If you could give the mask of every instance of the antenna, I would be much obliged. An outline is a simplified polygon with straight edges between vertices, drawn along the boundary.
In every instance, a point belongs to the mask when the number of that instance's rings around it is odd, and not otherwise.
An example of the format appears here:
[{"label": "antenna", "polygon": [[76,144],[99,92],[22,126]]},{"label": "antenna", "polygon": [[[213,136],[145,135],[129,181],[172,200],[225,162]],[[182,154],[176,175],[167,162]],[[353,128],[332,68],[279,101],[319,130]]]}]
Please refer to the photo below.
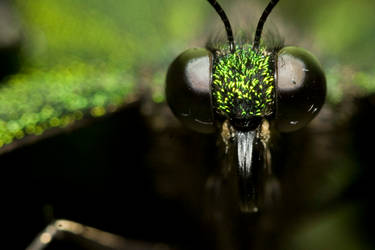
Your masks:
[{"label": "antenna", "polygon": [[261,18],[260,18],[257,26],[255,35],[253,43],[253,49],[257,49],[259,48],[261,36],[264,24],[266,21],[268,16],[279,1],[280,0],[271,0],[263,12]]},{"label": "antenna", "polygon": [[226,31],[229,44],[231,53],[232,52],[234,52],[235,46],[234,42],[232,29],[229,21],[224,11],[216,0],[207,0],[213,7],[222,20],[225,26]]}]

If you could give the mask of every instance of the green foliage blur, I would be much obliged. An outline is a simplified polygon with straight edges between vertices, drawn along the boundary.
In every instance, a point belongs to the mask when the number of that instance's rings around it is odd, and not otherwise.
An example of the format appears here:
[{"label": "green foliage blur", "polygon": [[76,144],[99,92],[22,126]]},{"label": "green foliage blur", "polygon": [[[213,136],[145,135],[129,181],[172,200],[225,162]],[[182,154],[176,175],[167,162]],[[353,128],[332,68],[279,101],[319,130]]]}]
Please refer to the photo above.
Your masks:
[{"label": "green foliage blur", "polygon": [[[123,1],[50,1],[38,0],[36,1],[16,1],[14,7],[19,17],[23,37],[19,73],[8,76],[0,85],[0,147],[28,135],[41,135],[45,130],[55,127],[65,127],[86,116],[98,117],[113,111],[133,98],[142,84],[141,78],[144,74],[151,80],[147,83],[154,91],[154,100],[158,102],[163,100],[164,71],[172,52],[171,47],[183,40],[188,40],[195,30],[189,29],[185,20],[192,18],[177,13],[190,13],[182,10],[194,8],[194,3],[189,2],[180,4],[172,1],[153,2]],[[200,11],[193,11],[197,17],[192,19],[199,23]],[[177,35],[176,42],[172,41]],[[198,25],[193,22],[193,27]]]}]

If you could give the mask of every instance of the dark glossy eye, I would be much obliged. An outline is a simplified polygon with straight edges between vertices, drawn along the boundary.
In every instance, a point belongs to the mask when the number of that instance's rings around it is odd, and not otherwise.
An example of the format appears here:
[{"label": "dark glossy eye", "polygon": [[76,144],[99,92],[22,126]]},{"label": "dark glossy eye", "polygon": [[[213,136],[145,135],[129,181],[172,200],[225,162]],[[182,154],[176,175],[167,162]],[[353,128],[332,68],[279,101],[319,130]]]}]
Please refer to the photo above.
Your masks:
[{"label": "dark glossy eye", "polygon": [[211,52],[205,49],[199,48],[195,48],[193,49],[188,49],[176,58],[170,66],[168,71],[166,83],[166,95],[168,104],[175,115],[185,126],[201,133],[210,133],[215,131],[213,120],[213,111],[211,101],[211,80],[213,56]]},{"label": "dark glossy eye", "polygon": [[274,122],[276,129],[282,132],[291,132],[306,126],[315,116],[323,106],[326,94],[326,82],[324,73],[319,63],[315,57],[307,51],[301,48],[295,47],[285,47],[279,51],[277,58],[276,87],[276,114]]}]

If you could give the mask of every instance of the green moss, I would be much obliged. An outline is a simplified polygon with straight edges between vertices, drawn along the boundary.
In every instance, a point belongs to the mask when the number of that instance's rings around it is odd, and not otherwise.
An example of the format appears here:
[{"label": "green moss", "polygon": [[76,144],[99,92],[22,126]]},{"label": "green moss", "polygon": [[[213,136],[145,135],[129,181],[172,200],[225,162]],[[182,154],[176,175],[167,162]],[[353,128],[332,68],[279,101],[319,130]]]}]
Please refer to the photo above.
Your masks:
[{"label": "green moss", "polygon": [[84,64],[76,63],[69,67],[52,69],[48,71],[39,71],[34,69],[27,73],[15,75],[0,87],[0,146],[10,143],[16,139],[20,139],[27,135],[39,135],[49,128],[58,127],[65,127],[86,116],[99,117],[123,104],[134,87],[134,79],[129,75],[120,70],[106,70],[98,71],[97,67]]}]

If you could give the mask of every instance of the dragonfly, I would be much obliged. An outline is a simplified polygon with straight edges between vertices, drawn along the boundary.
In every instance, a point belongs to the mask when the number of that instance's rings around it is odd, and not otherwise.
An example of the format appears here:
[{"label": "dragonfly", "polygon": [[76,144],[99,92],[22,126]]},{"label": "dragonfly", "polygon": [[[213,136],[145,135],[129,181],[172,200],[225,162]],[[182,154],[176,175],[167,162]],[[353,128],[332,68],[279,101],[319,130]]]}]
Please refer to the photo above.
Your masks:
[{"label": "dragonfly", "polygon": [[[130,109],[140,101],[144,95],[142,91],[145,86],[150,89],[151,102],[146,102],[142,109],[149,114],[155,111],[149,107],[165,107],[160,102],[163,98],[165,75],[168,65],[178,53],[192,46],[185,43],[186,39],[198,46],[204,45],[205,39],[197,38],[202,29],[202,24],[209,24],[213,21],[204,20],[201,16],[210,16],[212,12],[206,2],[176,3],[169,1],[162,5],[150,3],[144,5],[124,3],[122,7],[108,4],[107,9],[101,6],[99,1],[93,1],[90,7],[81,2],[75,3],[67,1],[62,3],[38,1],[34,4],[18,1],[15,6],[25,22],[28,42],[25,48],[27,57],[19,72],[2,80],[1,87],[2,153],[2,166],[20,162],[19,158],[27,156],[32,165],[24,165],[25,174],[49,187],[67,180],[75,187],[83,187],[88,183],[94,191],[101,190],[93,183],[101,179],[97,168],[90,168],[88,162],[92,165],[94,160],[85,153],[86,161],[73,162],[80,159],[76,146],[80,140],[78,134],[83,134],[94,142],[109,145],[105,137],[116,138],[114,134],[109,135],[100,131],[114,131],[115,123],[121,121],[119,113],[130,119],[137,117]],[[332,55],[330,51],[333,43],[326,29],[314,27],[310,22],[309,29],[297,29],[281,33],[289,44],[295,44],[311,49],[322,61],[326,71],[328,86],[327,106],[339,107],[349,92],[340,82],[356,82],[364,91],[355,92],[357,96],[366,96],[371,94],[371,71],[366,71],[361,68],[350,67],[345,69],[345,57],[339,62],[330,60],[338,55],[345,55],[352,58],[364,58],[365,45],[352,54],[343,45]],[[296,18],[314,20],[320,20],[311,13],[306,13],[303,3],[298,3],[292,9],[284,0],[273,13],[267,22],[274,20],[278,28],[283,27],[278,21]],[[77,199],[72,199],[79,204],[75,209],[81,211],[81,216],[58,209],[61,204],[52,198],[53,192],[46,191],[51,197],[57,216],[69,217],[78,221],[90,221]],[[297,151],[280,140],[288,156],[273,154],[272,165],[279,164],[279,159],[291,160]],[[170,9],[172,13],[182,13],[178,18],[183,21],[162,20],[156,13],[162,13],[164,9]],[[81,169],[86,173],[73,177],[59,178],[63,165],[68,173],[74,173],[72,168]],[[358,23],[361,19],[353,19],[351,24],[345,27],[361,27],[367,31],[372,29],[365,25],[372,22],[364,18],[364,23]],[[308,30],[317,36],[313,39],[326,39],[318,42],[320,49],[311,44],[306,33],[300,30]],[[54,147],[58,150],[64,149],[64,143],[73,155],[65,157],[52,152]],[[341,10],[334,13],[344,15],[345,9],[353,9],[349,0],[343,4],[336,4]],[[34,192],[19,193],[19,198],[41,194],[43,189],[31,188]],[[90,135],[85,129],[80,129],[89,119],[95,128]],[[173,25],[183,26],[187,19],[196,21],[196,26],[187,25],[179,30],[174,30]],[[327,109],[323,108],[321,115],[309,126],[313,128],[322,120]],[[119,11],[126,9],[130,13],[143,13],[143,19],[131,14],[125,15]],[[96,227],[105,229],[109,225],[98,218]],[[181,133],[185,139],[199,136],[186,131]],[[327,17],[329,11],[325,12],[313,4],[320,16]],[[167,35],[162,38],[158,35],[159,27],[166,27],[164,31]],[[36,174],[33,169],[45,174],[46,179],[35,178]],[[156,46],[147,51],[143,49],[150,40]],[[55,188],[57,197],[63,198],[63,188]],[[293,135],[285,135],[287,141],[299,142]],[[40,219],[26,219],[26,224],[31,225]],[[282,11],[289,13],[281,19],[276,15]],[[32,212],[24,211],[24,217],[33,218]],[[101,122],[112,120],[111,126],[105,127]],[[43,100],[47,100],[49,105],[42,112]],[[189,185],[182,181],[179,191],[189,190],[182,188]],[[141,153],[141,151],[132,151],[127,146],[127,154]],[[299,167],[288,172],[298,176]],[[131,20],[138,20],[138,28],[130,28],[135,23]],[[251,10],[255,3],[249,2],[246,9]],[[165,184],[159,186],[159,190],[169,190]],[[177,199],[177,194],[170,191],[167,194]],[[84,100],[69,102],[82,95]],[[155,117],[153,124],[160,124],[160,118]],[[121,19],[122,26],[111,26]],[[49,153],[51,157],[39,152],[35,148]],[[344,20],[338,16],[333,16],[331,20]],[[60,170],[55,173],[51,170],[53,165]],[[346,46],[352,45],[354,41],[346,40]],[[292,195],[293,188],[287,188],[286,192]],[[293,14],[286,11],[295,9],[300,10]],[[146,33],[155,40],[144,39]],[[90,152],[93,143],[84,148]],[[174,118],[167,116],[167,121],[172,123]],[[67,186],[66,193],[75,194]],[[30,123],[28,128],[23,126],[21,122]],[[13,177],[16,170],[7,170]],[[371,42],[370,35],[362,40]],[[48,214],[49,205],[42,209]],[[110,159],[104,159],[97,154],[103,163]],[[80,177],[81,185],[74,185]],[[141,173],[130,173],[142,178]],[[125,179],[130,183],[135,184],[129,177]],[[176,43],[173,37],[179,37],[180,41]],[[301,161],[290,166],[305,164]],[[206,139],[211,142],[211,137],[200,136]],[[134,222],[128,227],[137,228]],[[82,13],[82,7],[90,10]],[[64,141],[65,136],[69,138],[70,142]],[[133,235],[128,232],[121,232],[125,235]],[[187,16],[186,12],[198,16]],[[117,48],[114,52],[106,48]],[[50,161],[55,157],[61,161]],[[127,126],[125,130],[136,129]],[[297,137],[305,133],[297,132]],[[45,167],[37,167],[38,162]],[[122,142],[116,141],[119,148]],[[216,20],[217,16],[212,15],[212,19]],[[163,233],[157,235],[163,239]],[[152,17],[153,22],[145,17]],[[24,182],[31,184],[23,177]],[[149,25],[155,21],[155,26]],[[119,124],[126,125],[127,121]],[[94,181],[86,180],[91,177]],[[92,27],[99,28],[99,32]],[[290,23],[299,23],[298,20]],[[15,209],[19,215],[20,210]],[[331,47],[327,48],[330,41]],[[26,98],[15,98],[21,96]],[[290,180],[294,178],[284,178]]]}]

